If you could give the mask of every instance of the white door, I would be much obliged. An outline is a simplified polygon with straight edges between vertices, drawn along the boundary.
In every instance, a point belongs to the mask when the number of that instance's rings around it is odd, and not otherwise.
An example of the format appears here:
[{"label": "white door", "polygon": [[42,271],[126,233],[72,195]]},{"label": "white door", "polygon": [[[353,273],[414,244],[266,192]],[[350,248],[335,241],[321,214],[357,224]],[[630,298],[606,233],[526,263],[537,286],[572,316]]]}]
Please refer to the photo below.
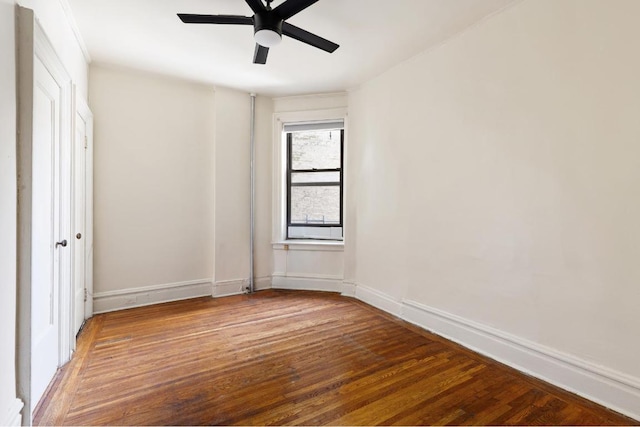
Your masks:
[{"label": "white door", "polygon": [[84,99],[80,98],[77,103],[76,107],[79,114],[83,119],[85,132],[85,148],[84,153],[85,165],[85,178],[84,182],[85,186],[85,233],[82,238],[84,240],[85,256],[85,307],[84,312],[85,320],[89,318],[93,315],[93,116],[88,105]]},{"label": "white door", "polygon": [[64,179],[61,174],[64,154],[61,142],[61,107],[62,91],[55,79],[37,56],[34,61],[33,123],[32,186],[32,289],[31,308],[32,320],[31,327],[32,367],[31,380],[32,402],[36,402],[40,399],[60,364],[61,345],[60,340],[60,294],[63,283],[68,274],[64,274],[64,266],[68,260],[69,243],[62,234],[65,232]]},{"label": "white door", "polygon": [[73,334],[77,335],[85,319],[85,308],[87,280],[86,267],[86,243],[87,239],[86,226],[86,172],[87,124],[80,114],[76,114],[75,127],[74,150],[74,237],[73,253],[74,267],[73,310],[74,314],[73,323]]}]

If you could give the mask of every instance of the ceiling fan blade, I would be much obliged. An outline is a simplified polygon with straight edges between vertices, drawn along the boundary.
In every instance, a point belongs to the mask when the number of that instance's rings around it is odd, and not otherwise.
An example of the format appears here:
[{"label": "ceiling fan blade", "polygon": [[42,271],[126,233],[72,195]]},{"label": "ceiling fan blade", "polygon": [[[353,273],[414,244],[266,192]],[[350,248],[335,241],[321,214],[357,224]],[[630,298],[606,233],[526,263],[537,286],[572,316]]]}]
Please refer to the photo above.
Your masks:
[{"label": "ceiling fan blade", "polygon": [[273,10],[279,15],[281,19],[285,20],[291,17],[305,9],[318,1],[319,0],[287,0]]},{"label": "ceiling fan blade", "polygon": [[245,0],[246,2],[251,8],[255,14],[257,14],[266,10],[265,6],[264,5],[261,0]]},{"label": "ceiling fan blade", "polygon": [[284,21],[282,29],[283,34],[302,42],[323,50],[332,54],[339,46],[339,45],[321,37],[295,26]]},{"label": "ceiling fan blade", "polygon": [[254,55],[254,64],[266,64],[269,48],[260,45],[256,43],[256,45]]},{"label": "ceiling fan blade", "polygon": [[230,24],[249,25],[253,25],[253,18],[249,17],[234,15],[209,15],[187,14],[178,14],[178,16],[184,23],[195,24]]}]

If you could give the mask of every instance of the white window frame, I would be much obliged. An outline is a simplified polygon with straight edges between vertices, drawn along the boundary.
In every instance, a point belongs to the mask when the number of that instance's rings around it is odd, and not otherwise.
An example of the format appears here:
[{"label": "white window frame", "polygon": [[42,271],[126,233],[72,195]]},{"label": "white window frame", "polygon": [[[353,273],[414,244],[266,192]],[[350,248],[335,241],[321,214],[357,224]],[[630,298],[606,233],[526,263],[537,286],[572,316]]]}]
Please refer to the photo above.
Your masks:
[{"label": "white window frame", "polygon": [[[348,125],[346,108],[330,109],[275,113],[273,121],[273,207],[272,243],[275,247],[284,244],[304,244],[320,246],[344,246],[344,240],[326,241],[318,245],[319,242],[293,239],[286,240],[287,192],[286,175],[287,161],[286,136],[284,132],[284,124],[337,121],[343,120],[345,135],[344,144],[346,153],[347,139],[347,129]],[[346,159],[342,159],[346,166]],[[346,203],[343,199],[343,208]],[[343,237],[344,235],[344,223],[343,225]]]}]

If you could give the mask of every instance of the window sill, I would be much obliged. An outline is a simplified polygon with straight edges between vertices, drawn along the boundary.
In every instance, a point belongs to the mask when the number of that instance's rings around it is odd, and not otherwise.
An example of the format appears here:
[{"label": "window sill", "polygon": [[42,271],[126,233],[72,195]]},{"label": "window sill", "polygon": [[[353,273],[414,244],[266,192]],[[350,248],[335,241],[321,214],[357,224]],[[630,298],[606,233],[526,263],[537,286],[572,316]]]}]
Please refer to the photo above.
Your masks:
[{"label": "window sill", "polygon": [[276,250],[309,251],[344,252],[344,241],[323,241],[289,240],[286,241],[281,241],[272,243],[272,247]]}]

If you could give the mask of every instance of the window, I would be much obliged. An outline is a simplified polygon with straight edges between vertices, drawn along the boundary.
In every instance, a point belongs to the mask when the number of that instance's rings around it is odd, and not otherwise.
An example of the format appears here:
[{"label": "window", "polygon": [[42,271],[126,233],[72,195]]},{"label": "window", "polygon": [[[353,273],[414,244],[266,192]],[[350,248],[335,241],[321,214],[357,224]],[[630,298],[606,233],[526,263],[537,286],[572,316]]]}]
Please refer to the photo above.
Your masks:
[{"label": "window", "polygon": [[344,121],[339,122],[298,124],[286,124],[284,128],[287,146],[287,239],[343,240],[343,162],[344,140]]}]

